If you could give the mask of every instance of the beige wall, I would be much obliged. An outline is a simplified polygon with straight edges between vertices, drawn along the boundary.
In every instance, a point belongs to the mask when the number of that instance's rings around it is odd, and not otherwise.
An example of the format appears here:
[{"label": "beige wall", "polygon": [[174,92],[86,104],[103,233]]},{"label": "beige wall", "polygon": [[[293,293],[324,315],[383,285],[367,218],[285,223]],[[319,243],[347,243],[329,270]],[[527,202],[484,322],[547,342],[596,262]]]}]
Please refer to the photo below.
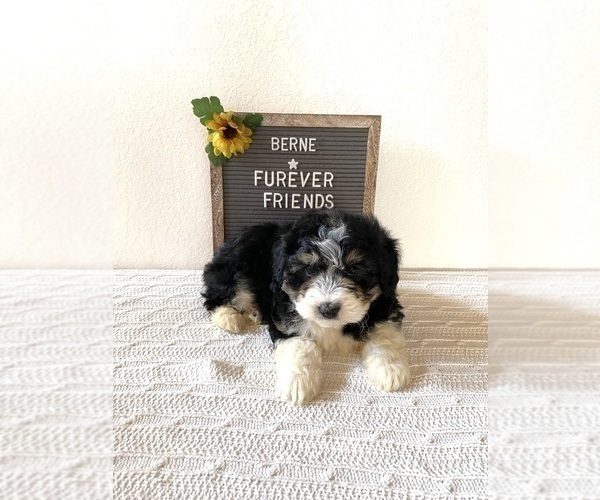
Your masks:
[{"label": "beige wall", "polygon": [[598,265],[598,108],[597,21],[600,4],[582,1],[573,3],[532,1],[491,3],[489,25],[490,187],[488,191],[488,49],[486,3],[478,1],[297,2],[264,1],[230,2],[120,2],[109,12],[102,2],[81,6],[74,0],[59,0],[50,6],[40,2],[34,17],[29,6],[15,6],[0,31],[8,70],[0,81],[3,99],[1,159],[0,208],[1,264],[12,267],[102,267],[114,262],[117,267],[200,268],[211,256],[209,173],[203,152],[204,137],[188,101],[212,93],[233,109],[268,112],[379,114],[383,115],[376,212],[404,245],[406,267],[485,267],[488,263],[488,192],[490,201],[490,263],[495,266],[592,267]]},{"label": "beige wall", "polygon": [[600,268],[600,64],[600,2],[593,0],[570,2],[539,0],[490,2],[489,47],[489,143],[490,267]]},{"label": "beige wall", "polygon": [[486,267],[486,70],[485,9],[479,1],[462,2],[453,7],[443,2],[394,2],[349,4],[329,1],[299,2],[261,1],[230,4],[226,2],[153,2],[141,11],[124,12],[117,30],[118,80],[115,102],[116,197],[115,214],[115,264],[120,267],[201,267],[211,255],[209,188],[209,175],[203,152],[205,137],[191,111],[190,98],[218,94],[226,106],[241,110],[290,113],[383,114],[376,210],[381,219],[404,244],[406,266],[447,267]]},{"label": "beige wall", "polygon": [[0,17],[0,228],[0,266],[15,268],[45,267],[104,268],[112,266],[112,228],[111,213],[112,179],[110,167],[112,160],[112,77],[111,68],[112,46],[108,43],[111,23],[109,10],[98,3],[73,0],[58,0],[54,2],[10,2]]}]

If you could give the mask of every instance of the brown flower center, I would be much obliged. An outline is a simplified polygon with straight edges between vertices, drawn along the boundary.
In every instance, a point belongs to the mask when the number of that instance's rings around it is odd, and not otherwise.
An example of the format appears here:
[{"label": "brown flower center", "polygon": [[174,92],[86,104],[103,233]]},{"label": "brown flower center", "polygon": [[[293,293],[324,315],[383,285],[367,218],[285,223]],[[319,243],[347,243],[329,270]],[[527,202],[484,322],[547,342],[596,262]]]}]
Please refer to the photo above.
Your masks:
[{"label": "brown flower center", "polygon": [[223,136],[227,139],[229,140],[234,138],[237,134],[237,129],[229,125],[228,124],[223,132]]}]

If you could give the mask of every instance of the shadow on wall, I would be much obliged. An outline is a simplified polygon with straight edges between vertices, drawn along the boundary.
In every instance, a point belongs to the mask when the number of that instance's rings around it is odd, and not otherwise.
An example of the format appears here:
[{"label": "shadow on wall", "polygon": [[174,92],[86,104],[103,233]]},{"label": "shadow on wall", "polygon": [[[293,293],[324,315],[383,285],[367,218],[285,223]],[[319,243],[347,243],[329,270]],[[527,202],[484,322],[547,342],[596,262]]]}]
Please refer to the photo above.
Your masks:
[{"label": "shadow on wall", "polygon": [[535,179],[536,173],[543,171],[543,166],[516,154],[512,152],[495,148],[489,148],[489,167],[488,180],[489,190],[490,266],[508,267],[519,264],[512,261],[516,257],[522,256],[526,250],[532,246],[530,242],[535,238],[534,231],[542,224],[551,223],[550,219],[542,218],[538,221],[532,221],[531,217],[536,211],[535,196],[539,195],[541,186]]},{"label": "shadow on wall", "polygon": [[382,154],[379,165],[376,208],[376,213],[395,236],[406,243],[404,265],[410,268],[483,268],[487,266],[487,210],[486,165],[483,153],[479,154],[480,160],[468,161],[450,157],[449,153],[419,144],[406,144],[399,147],[393,144],[382,144]]},{"label": "shadow on wall", "polygon": [[561,158],[549,157],[549,150],[527,156],[496,148],[490,148],[489,155],[489,251],[489,267],[512,268],[562,269],[567,268],[595,268],[599,266],[600,244],[600,220],[597,216],[598,210],[597,192],[600,187],[600,175],[597,168],[584,161],[578,162],[577,152],[564,164]]},{"label": "shadow on wall", "polygon": [[[444,177],[451,178],[453,167],[449,162],[425,146],[417,144],[398,148],[396,144],[382,144],[382,150],[386,153],[380,157],[378,171],[377,198],[381,198],[379,206],[383,200],[386,207],[397,208],[400,200],[405,200],[402,204],[404,217],[417,217],[422,211],[423,207],[435,207],[440,200],[436,187],[442,188],[446,183]],[[416,202],[424,198],[432,202]]]}]

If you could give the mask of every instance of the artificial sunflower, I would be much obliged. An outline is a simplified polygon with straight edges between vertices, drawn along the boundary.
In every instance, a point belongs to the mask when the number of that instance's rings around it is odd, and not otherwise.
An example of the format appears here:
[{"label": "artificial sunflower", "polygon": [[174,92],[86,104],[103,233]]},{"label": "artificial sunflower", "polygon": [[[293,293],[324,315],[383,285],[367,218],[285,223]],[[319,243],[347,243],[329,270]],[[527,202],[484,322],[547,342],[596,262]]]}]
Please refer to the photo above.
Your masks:
[{"label": "artificial sunflower", "polygon": [[212,143],[215,156],[223,155],[228,159],[248,149],[252,140],[250,137],[252,134],[252,130],[241,123],[235,122],[232,111],[213,113],[213,120],[207,120],[205,124],[210,133],[207,137],[207,140]]},{"label": "artificial sunflower", "polygon": [[219,167],[233,156],[237,156],[238,153],[244,153],[250,146],[253,129],[261,125],[263,117],[257,113],[247,113],[240,115],[236,114],[232,111],[225,111],[219,99],[215,96],[192,100],[194,114],[199,118],[202,125],[206,127],[209,134],[207,138],[208,142],[205,149],[211,164],[215,167]]}]

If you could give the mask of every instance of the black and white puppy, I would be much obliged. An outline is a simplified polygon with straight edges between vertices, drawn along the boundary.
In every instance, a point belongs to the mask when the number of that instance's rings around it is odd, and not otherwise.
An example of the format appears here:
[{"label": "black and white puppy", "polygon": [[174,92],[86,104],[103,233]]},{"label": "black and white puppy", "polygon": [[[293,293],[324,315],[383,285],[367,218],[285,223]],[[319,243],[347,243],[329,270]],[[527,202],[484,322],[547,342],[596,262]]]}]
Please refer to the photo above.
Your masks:
[{"label": "black and white puppy", "polygon": [[281,399],[295,405],[302,405],[311,401],[319,391],[322,375],[323,354],[329,351],[362,348],[363,365],[371,382],[382,391],[396,391],[408,384],[410,373],[404,338],[399,328],[404,314],[396,296],[399,260],[397,244],[373,216],[332,211],[308,212],[294,223],[267,223],[248,228],[237,238],[224,244],[205,268],[205,306],[212,314],[212,321],[221,328],[235,333],[256,330],[262,320],[268,324],[271,338],[274,343],[277,374],[276,392]]}]

